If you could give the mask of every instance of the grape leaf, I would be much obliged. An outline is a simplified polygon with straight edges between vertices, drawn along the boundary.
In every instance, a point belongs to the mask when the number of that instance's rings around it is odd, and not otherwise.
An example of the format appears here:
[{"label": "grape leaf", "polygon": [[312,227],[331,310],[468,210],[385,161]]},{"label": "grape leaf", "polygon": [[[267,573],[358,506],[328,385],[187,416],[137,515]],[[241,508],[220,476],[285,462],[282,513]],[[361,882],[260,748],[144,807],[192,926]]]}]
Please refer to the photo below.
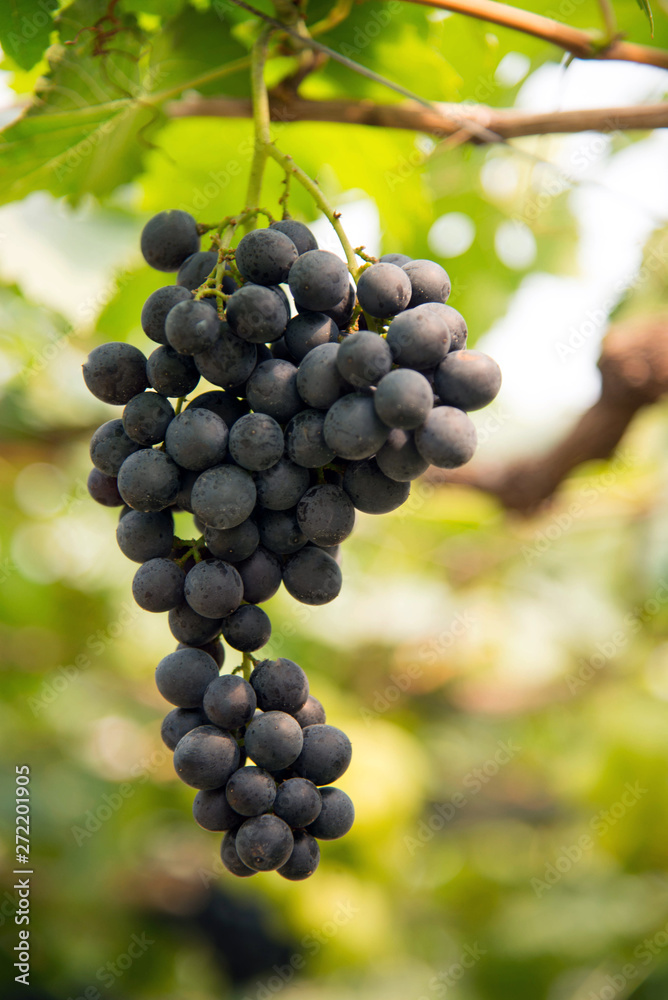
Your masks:
[{"label": "grape leaf", "polygon": [[59,5],[58,0],[4,0],[0,4],[0,43],[6,55],[10,56],[22,69],[29,70],[39,61],[49,44],[50,34],[54,27],[53,16]]}]

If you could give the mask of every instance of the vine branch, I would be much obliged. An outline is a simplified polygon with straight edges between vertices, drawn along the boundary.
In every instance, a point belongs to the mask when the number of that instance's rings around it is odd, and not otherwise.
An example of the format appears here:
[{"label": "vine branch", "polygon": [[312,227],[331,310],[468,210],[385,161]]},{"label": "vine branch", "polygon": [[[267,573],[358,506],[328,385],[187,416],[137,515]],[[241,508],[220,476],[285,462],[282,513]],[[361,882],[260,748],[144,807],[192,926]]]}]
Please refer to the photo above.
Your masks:
[{"label": "vine branch", "polygon": [[[335,100],[317,101],[296,97],[270,95],[269,112],[272,120],[281,122],[302,121],[332,122],[411,130],[430,134],[443,138],[465,131],[465,140],[479,144],[538,134],[574,133],[592,130],[602,132],[655,129],[668,127],[668,103],[550,112],[530,112],[514,109],[502,109],[481,105],[439,104],[432,110],[409,103],[380,104],[369,101]],[[245,98],[218,97],[188,99],[167,105],[165,111],[171,118],[207,116],[238,118],[252,118],[252,102]],[[471,123],[484,126],[485,137],[466,127]]]},{"label": "vine branch", "polygon": [[461,14],[524,33],[551,43],[582,59],[621,60],[668,68],[668,52],[654,47],[613,39],[606,44],[591,33],[544,16],[493,0],[402,0],[410,3],[442,9]]}]

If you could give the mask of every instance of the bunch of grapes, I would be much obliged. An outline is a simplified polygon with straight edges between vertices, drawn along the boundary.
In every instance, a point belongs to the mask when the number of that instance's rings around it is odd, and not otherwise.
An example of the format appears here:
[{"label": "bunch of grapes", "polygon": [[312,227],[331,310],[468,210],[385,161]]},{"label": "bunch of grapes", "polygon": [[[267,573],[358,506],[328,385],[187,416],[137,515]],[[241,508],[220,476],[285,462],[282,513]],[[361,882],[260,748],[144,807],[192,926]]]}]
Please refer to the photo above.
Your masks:
[{"label": "bunch of grapes", "polygon": [[[200,251],[200,231],[189,213],[173,210],[156,215],[144,228],[140,245],[148,264],[161,271],[178,271],[177,280],[150,295],[140,317],[145,334],[158,345],[148,357],[128,343],[107,343],[93,350],[82,370],[89,390],[102,401],[124,407],[122,417],[105,422],[92,436],[89,493],[101,505],[122,507],[116,535],[122,552],[140,565],[133,580],[133,598],[148,612],[166,612],[178,649],[161,660],[155,675],[159,691],[176,708],[165,717],[162,733],[181,779],[198,790],[192,811],[205,829],[226,831],[221,854],[227,869],[240,876],[271,869],[292,880],[310,876],[319,862],[317,839],[334,839],[348,832],[355,816],[351,800],[332,785],[350,764],[351,744],[343,732],[326,724],[323,706],[310,694],[304,670],[288,659],[258,661],[253,655],[271,638],[271,622],[261,606],[283,585],[296,600],[309,605],[325,605],[341,592],[339,545],[353,530],[356,510],[376,514],[392,511],[408,500],[410,483],[430,467],[455,468],[473,457],[477,432],[467,412],[489,404],[500,388],[500,369],[488,355],[466,349],[467,329],[463,317],[447,303],[451,282],[440,264],[395,253],[364,262],[353,285],[347,265],[335,254],[320,249],[309,228],[289,218],[249,232],[233,250]],[[174,536],[173,511],[189,511],[201,536],[188,542]],[[244,657],[232,674],[219,674],[225,658],[221,638]],[[218,388],[191,396],[202,378]]]}]

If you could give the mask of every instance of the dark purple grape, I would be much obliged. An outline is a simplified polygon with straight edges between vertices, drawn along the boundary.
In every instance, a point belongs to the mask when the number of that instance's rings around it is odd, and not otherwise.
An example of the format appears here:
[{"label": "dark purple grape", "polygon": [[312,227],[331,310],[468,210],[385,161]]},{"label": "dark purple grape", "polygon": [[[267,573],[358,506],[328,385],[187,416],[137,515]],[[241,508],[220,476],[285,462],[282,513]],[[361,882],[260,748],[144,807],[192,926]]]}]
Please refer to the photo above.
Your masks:
[{"label": "dark purple grape", "polygon": [[187,212],[181,210],[161,211],[151,218],[143,228],[140,242],[142,254],[149,265],[155,269],[166,272],[177,271],[185,259],[199,249],[200,240],[195,219]]}]

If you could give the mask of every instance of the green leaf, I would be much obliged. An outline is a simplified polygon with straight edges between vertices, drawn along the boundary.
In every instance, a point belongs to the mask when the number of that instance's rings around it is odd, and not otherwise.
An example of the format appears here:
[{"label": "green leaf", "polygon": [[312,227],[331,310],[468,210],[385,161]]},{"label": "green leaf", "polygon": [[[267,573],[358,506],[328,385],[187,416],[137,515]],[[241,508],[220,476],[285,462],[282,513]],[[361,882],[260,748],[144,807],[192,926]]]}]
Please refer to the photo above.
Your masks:
[{"label": "green leaf", "polygon": [[653,15],[649,0],[637,0],[638,5],[645,14],[649,22],[652,37],[654,37],[654,26]]},{"label": "green leaf", "polygon": [[50,34],[54,27],[53,16],[59,5],[58,0],[4,0],[0,5],[0,43],[5,53],[13,59],[24,70],[31,69],[41,58],[49,44]]}]

